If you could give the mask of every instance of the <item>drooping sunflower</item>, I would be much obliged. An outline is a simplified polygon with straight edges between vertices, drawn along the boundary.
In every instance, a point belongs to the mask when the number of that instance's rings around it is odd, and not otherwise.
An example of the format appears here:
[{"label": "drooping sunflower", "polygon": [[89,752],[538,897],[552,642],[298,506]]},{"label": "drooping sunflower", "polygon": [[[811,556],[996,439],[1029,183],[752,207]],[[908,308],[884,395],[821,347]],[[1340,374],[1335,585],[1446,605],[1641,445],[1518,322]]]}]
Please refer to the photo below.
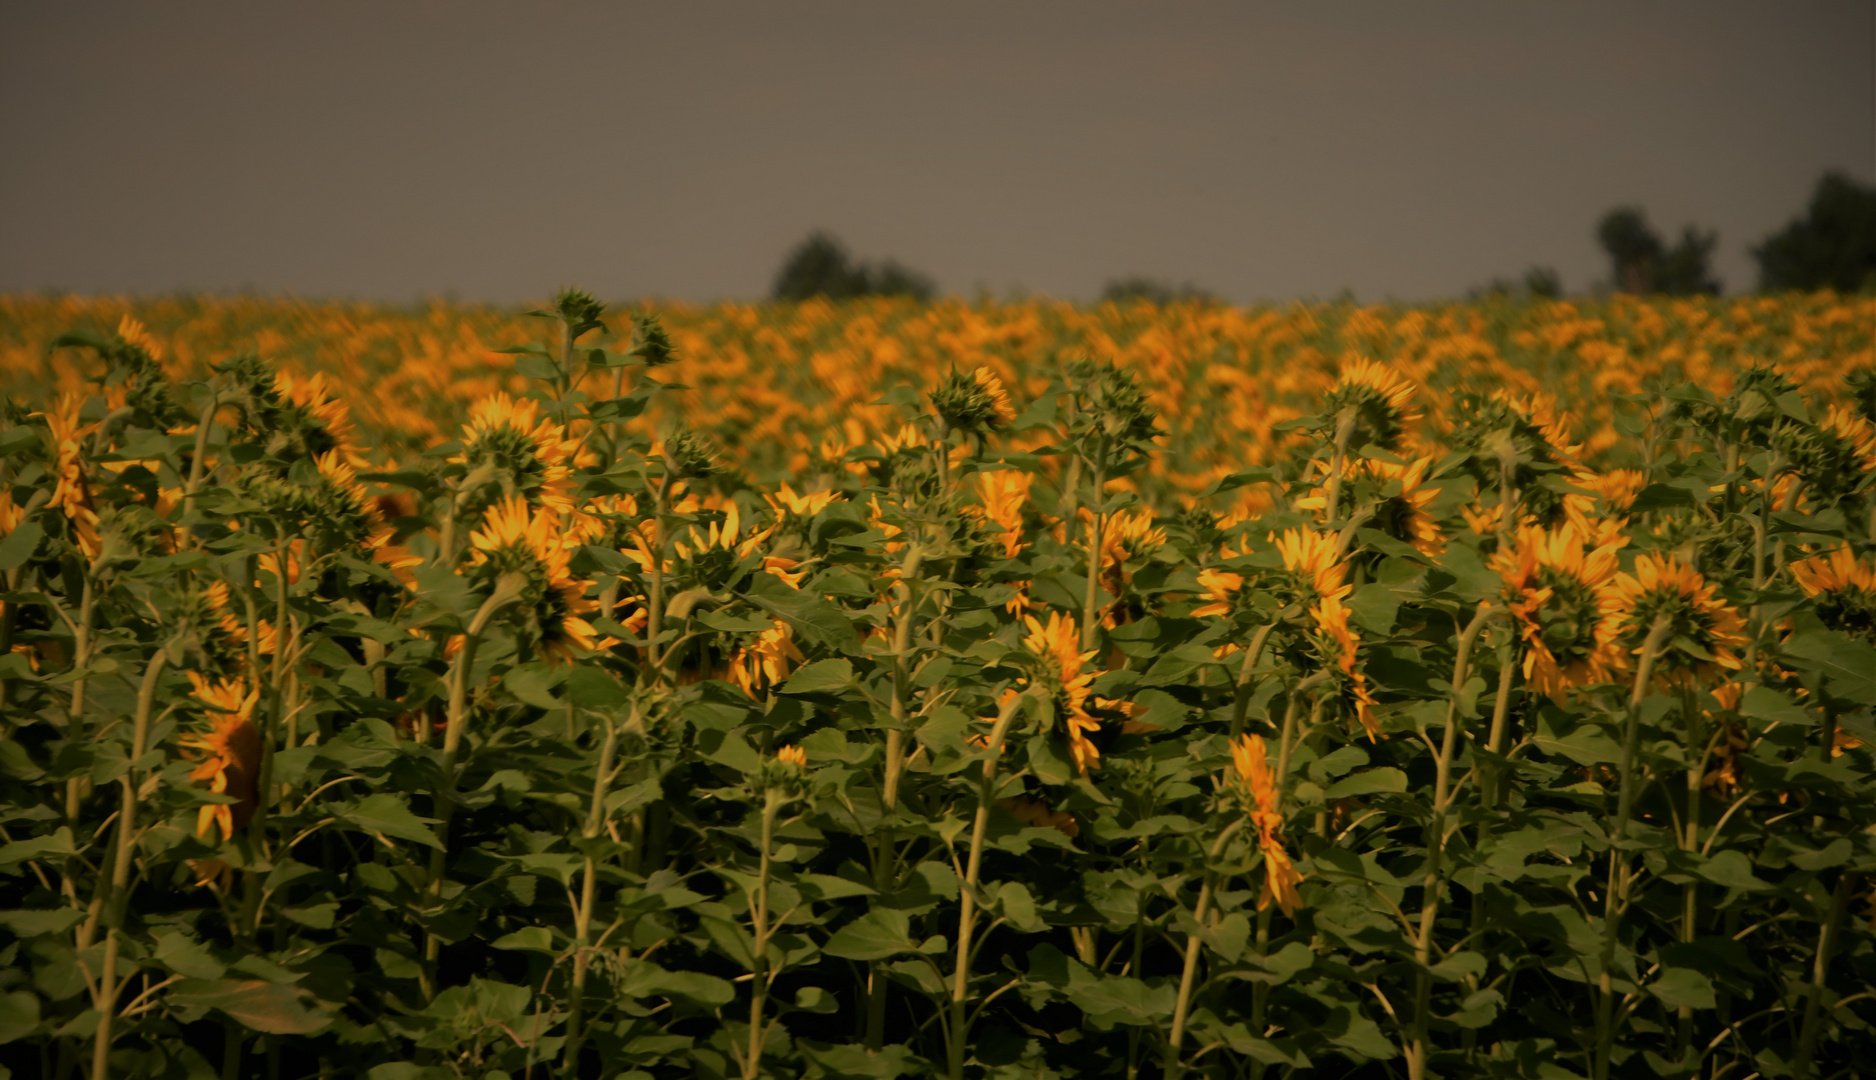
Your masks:
[{"label": "drooping sunflower", "polygon": [[1204,591],[1202,597],[1207,602],[1192,610],[1191,615],[1195,618],[1228,617],[1234,610],[1238,592],[1244,584],[1244,575],[1208,566],[1198,572],[1197,579]]},{"label": "drooping sunflower", "polygon": [[1351,708],[1367,736],[1373,741],[1379,738],[1380,728],[1373,711],[1378,703],[1367,687],[1365,675],[1357,665],[1360,637],[1350,625],[1348,608],[1342,603],[1343,590],[1324,596],[1309,610],[1315,629],[1312,639],[1320,659],[1335,666],[1339,693],[1346,706]]},{"label": "drooping sunflower", "polygon": [[1367,358],[1359,358],[1342,370],[1335,385],[1327,396],[1323,413],[1333,422],[1347,410],[1353,409],[1354,423],[1346,446],[1352,450],[1371,443],[1393,451],[1401,448],[1408,426],[1419,419],[1419,414],[1409,408],[1417,388],[1384,365]]},{"label": "drooping sunflower", "polygon": [[1619,597],[1612,584],[1618,569],[1619,550],[1629,542],[1621,536],[1600,544],[1567,522],[1553,530],[1527,525],[1518,529],[1509,546],[1494,553],[1490,563],[1501,579],[1508,608],[1524,645],[1523,674],[1535,690],[1560,701],[1569,688],[1610,681],[1624,666],[1624,653],[1618,642],[1622,619]]},{"label": "drooping sunflower", "polygon": [[1876,564],[1858,559],[1846,544],[1824,554],[1809,557],[1792,563],[1789,568],[1794,579],[1806,596],[1814,601],[1818,618],[1831,628],[1876,641]]},{"label": "drooping sunflower", "polygon": [[759,689],[780,684],[788,678],[791,663],[804,663],[805,657],[793,641],[791,627],[778,619],[773,619],[771,628],[760,633],[755,641],[732,655],[728,664],[731,680],[749,696],[755,698]]},{"label": "drooping sunflower", "polygon": [[1306,579],[1316,593],[1325,596],[1346,594],[1349,589],[1344,583],[1347,563],[1337,560],[1339,538],[1335,532],[1320,532],[1304,527],[1270,535],[1282,559],[1284,568]]},{"label": "drooping sunflower", "polygon": [[1744,620],[1733,606],[1717,595],[1717,589],[1697,571],[1672,557],[1650,552],[1637,558],[1633,573],[1617,573],[1612,580],[1613,609],[1619,618],[1619,636],[1622,646],[1637,655],[1657,619],[1665,618],[1669,626],[1659,664],[1664,675],[1689,673],[1705,681],[1719,669],[1739,670],[1743,664],[1733,650],[1745,644]]},{"label": "drooping sunflower", "polygon": [[[1445,550],[1446,540],[1437,520],[1426,508],[1440,495],[1438,489],[1424,486],[1427,471],[1434,461],[1431,457],[1422,457],[1410,463],[1402,464],[1375,459],[1364,460],[1363,467],[1383,485],[1382,497],[1374,512],[1381,530],[1393,538],[1405,541],[1426,555],[1437,556]],[[1392,490],[1397,483],[1399,491]]]},{"label": "drooping sunflower", "polygon": [[473,404],[462,440],[462,450],[449,460],[466,466],[472,473],[486,465],[492,472],[489,488],[562,513],[571,510],[571,463],[580,445],[559,423],[539,416],[539,403],[529,399],[517,400],[498,392]]},{"label": "drooping sunflower", "polygon": [[51,434],[54,452],[54,490],[47,508],[62,510],[71,523],[76,544],[87,558],[96,558],[100,549],[99,526],[100,518],[93,504],[84,469],[84,440],[96,429],[96,424],[81,424],[80,412],[84,403],[81,396],[63,394],[53,410],[31,414],[45,418]]},{"label": "drooping sunflower", "polygon": [[1005,558],[1013,558],[1024,548],[1023,511],[1033,479],[1032,474],[1014,469],[1000,469],[975,473],[975,482],[981,501],[981,511],[985,520],[1002,528],[997,537]]},{"label": "drooping sunflower", "polygon": [[522,496],[510,496],[493,505],[485,515],[482,528],[472,534],[472,563],[488,584],[505,574],[516,573],[525,581],[515,607],[519,610],[517,629],[549,659],[569,661],[572,649],[595,649],[594,629],[582,616],[597,609],[597,602],[585,596],[593,582],[574,579],[569,570],[570,549],[560,532],[557,514],[547,509],[532,510]]},{"label": "drooping sunflower", "polygon": [[1303,880],[1286,851],[1283,838],[1284,820],[1280,810],[1278,781],[1269,763],[1264,738],[1255,734],[1241,735],[1231,746],[1235,774],[1231,781],[1257,833],[1259,846],[1265,858],[1266,886],[1258,901],[1258,910],[1263,911],[1274,900],[1287,916],[1293,917],[1302,904],[1297,887]]},{"label": "drooping sunflower", "polygon": [[192,780],[208,780],[210,792],[231,797],[235,802],[206,804],[199,808],[196,836],[203,837],[218,829],[224,841],[232,839],[235,830],[245,827],[257,807],[259,770],[262,750],[260,733],[249,717],[259,697],[258,689],[247,691],[241,682],[211,681],[196,671],[187,672],[196,698],[206,706],[210,729],[179,739],[180,747],[205,756],[191,773]]},{"label": "drooping sunflower", "polygon": [[1046,623],[1033,616],[1023,616],[1029,633],[1024,640],[1025,649],[1036,659],[1039,673],[1052,693],[1058,716],[1063,720],[1071,755],[1079,771],[1085,773],[1099,763],[1100,751],[1087,736],[1101,729],[1100,720],[1090,713],[1089,707],[1130,716],[1142,711],[1132,704],[1104,698],[1090,698],[1092,684],[1100,673],[1083,667],[1097,655],[1095,650],[1084,652],[1079,647],[1080,635],[1076,620],[1052,611]]}]

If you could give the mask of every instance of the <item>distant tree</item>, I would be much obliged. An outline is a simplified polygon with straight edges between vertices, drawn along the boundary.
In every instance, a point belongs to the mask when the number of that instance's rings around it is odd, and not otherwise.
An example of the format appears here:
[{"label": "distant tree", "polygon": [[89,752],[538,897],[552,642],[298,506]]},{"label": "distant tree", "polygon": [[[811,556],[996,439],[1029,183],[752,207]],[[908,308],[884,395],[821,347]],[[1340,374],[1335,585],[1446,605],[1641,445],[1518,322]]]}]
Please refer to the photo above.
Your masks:
[{"label": "distant tree", "polygon": [[1556,298],[1562,295],[1561,279],[1553,268],[1542,266],[1534,266],[1527,269],[1520,282],[1501,277],[1495,278],[1483,286],[1472,289],[1468,295],[1474,299],[1486,296],[1502,296],[1527,295],[1531,297]]},{"label": "distant tree", "polygon": [[853,260],[844,245],[828,233],[817,230],[792,250],[776,277],[772,295],[777,300],[798,301],[817,296],[838,299],[872,296],[906,296],[927,300],[936,290],[931,279],[892,260],[876,266]]},{"label": "distant tree", "polygon": [[1132,275],[1111,280],[1104,287],[1099,300],[1119,303],[1143,299],[1161,305],[1179,301],[1207,301],[1217,299],[1213,294],[1189,282],[1178,285],[1143,275]]},{"label": "distant tree", "polygon": [[1710,274],[1710,258],[1718,239],[1715,232],[1702,233],[1692,226],[1684,228],[1680,241],[1668,249],[1639,208],[1625,207],[1612,210],[1602,218],[1597,229],[1598,240],[1611,259],[1613,283],[1618,290],[1634,294],[1698,295],[1719,293],[1721,285]]},{"label": "distant tree", "polygon": [[1844,293],[1876,289],[1876,186],[1861,185],[1840,173],[1830,172],[1821,177],[1810,201],[1806,216],[1794,219],[1782,230],[1770,236],[1751,251],[1760,266],[1760,288],[1765,291],[1833,289]]}]

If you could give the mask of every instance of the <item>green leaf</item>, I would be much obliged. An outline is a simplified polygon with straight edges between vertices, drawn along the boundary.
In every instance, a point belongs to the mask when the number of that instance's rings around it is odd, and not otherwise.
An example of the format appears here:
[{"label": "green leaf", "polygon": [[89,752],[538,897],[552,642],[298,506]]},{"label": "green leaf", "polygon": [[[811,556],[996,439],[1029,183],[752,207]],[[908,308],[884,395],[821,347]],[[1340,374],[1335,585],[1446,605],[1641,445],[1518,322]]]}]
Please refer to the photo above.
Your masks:
[{"label": "green leaf", "polygon": [[400,797],[387,793],[378,793],[365,797],[355,804],[340,811],[338,815],[340,819],[366,832],[409,841],[440,849],[441,845],[431,828],[432,820],[417,817]]},{"label": "green leaf", "polygon": [[997,901],[1000,912],[1014,928],[1023,933],[1040,933],[1046,928],[1037,913],[1036,904],[1027,887],[1018,881],[1004,881],[997,890]]},{"label": "green leaf", "polygon": [[226,972],[226,966],[214,957],[206,946],[179,933],[157,934],[158,945],[153,955],[158,962],[177,974],[196,979],[218,979]]},{"label": "green leaf", "polygon": [[910,939],[908,914],[893,908],[873,908],[859,918],[843,926],[830,937],[822,951],[828,955],[853,960],[879,960],[901,953],[917,951],[917,944]]},{"label": "green leaf", "polygon": [[1754,686],[1745,693],[1738,709],[1742,715],[1766,720],[1805,726],[1815,726],[1816,718],[1778,691],[1764,686]]},{"label": "green leaf", "polygon": [[540,952],[552,955],[559,951],[554,947],[552,931],[542,926],[530,926],[518,930],[499,938],[491,943],[491,947],[496,949]]},{"label": "green leaf", "polygon": [[319,1002],[307,991],[292,985],[258,980],[217,980],[185,979],[174,986],[168,996],[169,1003],[178,1008],[215,1008],[249,1029],[270,1034],[309,1035],[322,1030],[331,1023],[331,1007]]},{"label": "green leaf", "polygon": [[671,971],[649,961],[635,959],[628,962],[625,976],[617,987],[623,996],[639,998],[661,996],[685,999],[707,1008],[719,1008],[730,1003],[735,997],[734,986],[727,980],[703,973],[686,971]]},{"label": "green leaf", "polygon": [[50,909],[0,911],[0,923],[21,939],[63,934],[85,919],[85,912],[76,908],[66,907]]},{"label": "green leaf", "polygon": [[0,867],[8,867],[26,861],[75,855],[72,831],[69,827],[62,826],[47,836],[35,837],[9,843],[0,848]]},{"label": "green leaf", "polygon": [[44,531],[37,521],[30,521],[15,529],[0,542],[0,572],[11,571],[23,565],[32,555],[44,535]]},{"label": "green leaf", "polygon": [[781,689],[782,693],[790,695],[836,693],[853,685],[854,676],[852,663],[842,657],[812,662],[797,669]]},{"label": "green leaf", "polygon": [[1348,607],[1354,622],[1361,628],[1379,635],[1386,635],[1392,631],[1401,602],[1401,594],[1389,586],[1378,583],[1369,583],[1356,590],[1350,598]]},{"label": "green leaf", "polygon": [[1405,774],[1401,770],[1391,767],[1379,767],[1355,773],[1344,778],[1323,791],[1323,798],[1328,801],[1369,794],[1406,792],[1407,787]]},{"label": "green leaf", "polygon": [[0,996],[0,1045],[33,1035],[40,1023],[40,1001],[36,994],[26,991],[16,991]]},{"label": "green leaf", "polygon": [[1696,871],[1709,882],[1731,888],[1746,890],[1756,890],[1769,889],[1771,885],[1753,874],[1750,861],[1744,853],[1736,850],[1723,851],[1704,860]]},{"label": "green leaf", "polygon": [[1670,1008],[1711,1009],[1716,1006],[1715,988],[1707,975],[1689,968],[1669,967],[1663,969],[1660,976],[1646,988]]}]

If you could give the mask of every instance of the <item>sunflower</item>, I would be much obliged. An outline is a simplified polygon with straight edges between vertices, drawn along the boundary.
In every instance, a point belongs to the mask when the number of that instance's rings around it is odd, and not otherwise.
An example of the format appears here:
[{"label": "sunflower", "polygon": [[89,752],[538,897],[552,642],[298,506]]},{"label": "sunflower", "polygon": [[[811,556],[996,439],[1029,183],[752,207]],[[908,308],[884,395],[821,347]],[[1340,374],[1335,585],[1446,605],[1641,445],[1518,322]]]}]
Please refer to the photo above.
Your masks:
[{"label": "sunflower", "polygon": [[1566,523],[1553,530],[1527,525],[1518,529],[1509,545],[1493,554],[1490,566],[1500,575],[1508,607],[1524,645],[1523,673],[1534,689],[1560,701],[1568,688],[1609,681],[1624,665],[1623,652],[1617,643],[1621,622],[1619,603],[1612,583],[1617,570],[1619,549],[1628,542],[1623,536],[1600,544],[1582,534],[1574,524]]},{"label": "sunflower", "polygon": [[1320,532],[1303,527],[1269,535],[1282,559],[1285,569],[1304,576],[1317,593],[1326,596],[1345,596],[1350,587],[1343,583],[1347,564],[1336,560],[1340,538],[1333,532]]},{"label": "sunflower", "polygon": [[1206,568],[1199,571],[1196,579],[1204,590],[1203,597],[1207,602],[1191,612],[1193,618],[1223,617],[1229,616],[1234,609],[1237,592],[1241,589],[1244,583],[1243,574],[1213,568]]},{"label": "sunflower", "polygon": [[997,536],[1005,558],[1013,558],[1024,548],[1023,511],[1033,479],[1031,474],[1015,469],[999,469],[974,473],[981,502],[981,512],[986,520],[1002,527]]},{"label": "sunflower", "polygon": [[183,749],[202,753],[204,758],[191,773],[191,779],[209,781],[209,791],[232,797],[235,802],[206,804],[198,810],[197,836],[205,837],[218,828],[224,841],[232,839],[234,831],[247,825],[257,805],[257,787],[262,748],[260,733],[249,718],[260,691],[246,691],[242,683],[223,681],[213,683],[196,671],[187,672],[196,698],[208,707],[209,730],[178,740]]},{"label": "sunflower", "polygon": [[1857,559],[1846,544],[1826,554],[1814,556],[1792,563],[1789,568],[1794,579],[1807,597],[1815,601],[1815,609],[1821,621],[1831,628],[1876,640],[1876,565]]},{"label": "sunflower", "polygon": [[1579,471],[1570,478],[1574,485],[1593,491],[1602,502],[1605,513],[1616,514],[1627,511],[1648,482],[1646,474],[1638,469],[1615,469],[1600,473],[1588,470]]},{"label": "sunflower", "polygon": [[572,649],[595,649],[594,629],[582,616],[598,608],[597,602],[584,596],[592,582],[573,579],[569,569],[569,546],[560,535],[557,515],[549,509],[532,510],[522,496],[507,497],[490,508],[484,518],[483,527],[471,535],[473,565],[491,580],[504,574],[518,573],[526,583],[519,597],[521,629],[549,658],[568,661]]},{"label": "sunflower", "polygon": [[568,436],[561,424],[538,416],[539,403],[528,399],[516,400],[500,392],[474,403],[469,424],[465,425],[461,451],[449,460],[474,471],[487,465],[504,493],[559,512],[572,511],[571,464],[580,442]]},{"label": "sunflower", "polygon": [[1054,811],[1039,801],[1023,796],[996,799],[996,803],[1018,821],[1032,827],[1054,829],[1072,839],[1079,835],[1078,820],[1071,814],[1060,811]]},{"label": "sunflower", "polygon": [[[1108,594],[1116,598],[1116,603],[1103,613],[1103,621],[1111,628],[1114,624],[1114,608],[1118,606],[1132,575],[1126,568],[1127,561],[1146,558],[1166,544],[1167,536],[1166,529],[1154,526],[1154,515],[1148,511],[1121,511],[1107,517],[1102,530],[1100,581]],[[1080,510],[1080,518],[1091,525],[1094,515],[1085,507]]]},{"label": "sunflower", "polygon": [[72,523],[78,547],[87,558],[95,558],[100,551],[99,516],[94,507],[84,473],[83,440],[96,429],[96,424],[80,424],[83,399],[75,395],[63,395],[52,411],[31,414],[45,418],[51,434],[55,453],[54,475],[55,487],[47,507],[63,510]]},{"label": "sunflower", "polygon": [[843,497],[839,491],[824,491],[797,495],[789,484],[783,483],[775,494],[765,493],[764,496],[778,519],[786,515],[805,519],[813,517],[833,502]]},{"label": "sunflower", "polygon": [[[1079,771],[1085,773],[1099,762],[1100,751],[1087,737],[1088,733],[1100,730],[1100,721],[1088,711],[1091,685],[1100,673],[1083,670],[1083,666],[1096,655],[1096,651],[1082,652],[1079,647],[1080,634],[1076,622],[1059,612],[1052,612],[1046,624],[1033,616],[1023,616],[1029,633],[1023,642],[1026,650],[1039,661],[1041,670],[1053,690],[1058,713],[1064,718],[1071,755]],[[1095,708],[1131,716],[1142,710],[1132,704],[1096,697],[1092,703]]]},{"label": "sunflower", "polygon": [[1349,612],[1340,599],[1345,589],[1325,596],[1309,610],[1316,629],[1315,644],[1322,659],[1333,662],[1340,674],[1338,683],[1345,701],[1352,703],[1357,719],[1372,742],[1380,736],[1380,728],[1373,711],[1377,704],[1366,684],[1365,675],[1356,666],[1360,637],[1349,625]]},{"label": "sunflower", "polygon": [[1661,659],[1663,668],[1691,671],[1698,678],[1708,678],[1718,669],[1740,670],[1742,663],[1732,650],[1745,644],[1744,620],[1732,606],[1716,595],[1716,588],[1697,571],[1673,558],[1651,553],[1638,557],[1633,572],[1614,575],[1612,609],[1618,618],[1621,644],[1638,654],[1656,619],[1666,618],[1669,629]]},{"label": "sunflower", "polygon": [[760,633],[754,643],[733,655],[729,662],[730,679],[750,697],[755,698],[759,688],[776,685],[788,678],[791,660],[798,665],[806,659],[793,641],[790,626],[773,618],[771,628]]},{"label": "sunflower", "polygon": [[1408,408],[1417,388],[1385,366],[1365,358],[1358,358],[1350,366],[1343,368],[1325,403],[1325,415],[1334,419],[1351,408],[1356,421],[1346,444],[1352,448],[1371,443],[1392,450],[1399,449],[1408,426],[1420,418]]},{"label": "sunflower", "polygon": [[1389,490],[1398,482],[1399,493],[1386,494],[1375,510],[1375,516],[1383,531],[1394,538],[1405,541],[1426,555],[1437,556],[1445,550],[1446,542],[1438,522],[1426,509],[1439,495],[1439,489],[1422,486],[1428,468],[1433,462],[1432,457],[1423,457],[1409,464],[1400,464],[1373,459],[1363,461],[1364,469]]},{"label": "sunflower", "polygon": [[337,450],[348,461],[358,463],[362,461],[356,453],[348,406],[336,397],[323,371],[306,378],[299,378],[285,372],[277,372],[273,379],[273,391],[282,411],[270,420],[269,427],[296,435],[306,454],[315,457]]},{"label": "sunflower", "polygon": [[1274,900],[1287,916],[1293,917],[1302,904],[1297,888],[1303,879],[1285,850],[1283,839],[1284,820],[1280,811],[1278,782],[1268,762],[1265,742],[1260,735],[1246,734],[1231,745],[1235,775],[1232,784],[1258,832],[1259,845],[1265,859],[1266,887],[1257,905],[1261,912]]}]

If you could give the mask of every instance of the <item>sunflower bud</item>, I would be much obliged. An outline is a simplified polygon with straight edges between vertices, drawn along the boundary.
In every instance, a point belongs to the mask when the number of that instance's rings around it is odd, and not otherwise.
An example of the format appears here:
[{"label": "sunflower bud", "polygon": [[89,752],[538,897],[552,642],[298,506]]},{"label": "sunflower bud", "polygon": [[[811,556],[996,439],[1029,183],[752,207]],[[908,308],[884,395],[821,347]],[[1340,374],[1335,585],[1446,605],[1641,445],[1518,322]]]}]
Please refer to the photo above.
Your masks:
[{"label": "sunflower bud", "polygon": [[640,357],[648,367],[657,367],[672,363],[678,360],[672,340],[655,314],[645,314],[636,317],[633,344],[629,354]]},{"label": "sunflower bud", "polygon": [[957,430],[978,433],[1001,428],[1015,419],[1016,414],[1006,390],[998,377],[986,367],[978,367],[968,376],[953,372],[931,393],[931,400],[934,408],[949,427]]},{"label": "sunflower bud", "polygon": [[716,449],[706,437],[684,427],[673,432],[664,442],[665,456],[671,475],[678,478],[703,478],[719,471]]}]

